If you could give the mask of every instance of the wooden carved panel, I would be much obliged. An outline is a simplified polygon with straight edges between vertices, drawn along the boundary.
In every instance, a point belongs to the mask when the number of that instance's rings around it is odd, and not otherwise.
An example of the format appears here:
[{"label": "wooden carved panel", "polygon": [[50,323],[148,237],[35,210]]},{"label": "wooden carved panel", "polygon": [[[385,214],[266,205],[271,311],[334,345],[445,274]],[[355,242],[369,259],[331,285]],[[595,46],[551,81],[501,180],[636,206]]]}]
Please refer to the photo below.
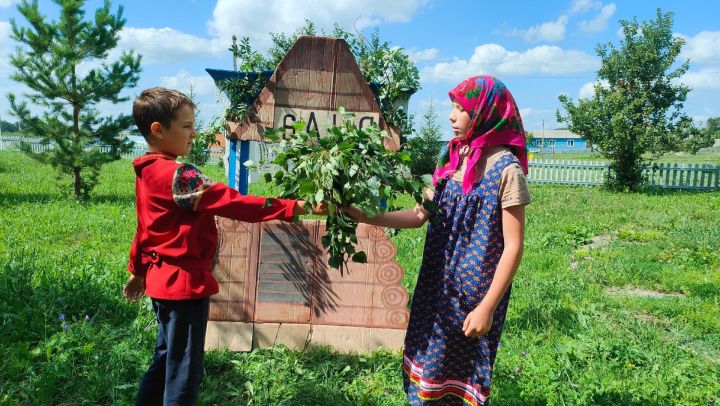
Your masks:
[{"label": "wooden carved panel", "polygon": [[220,244],[215,274],[220,286],[220,293],[211,299],[211,320],[345,326],[388,329],[406,329],[409,314],[407,308],[408,294],[400,283],[403,277],[403,270],[395,260],[396,249],[382,228],[365,225],[358,226],[358,250],[364,250],[368,257],[368,264],[349,263],[348,271],[343,275],[327,266],[327,252],[321,247],[320,238],[325,232],[325,221],[303,221],[299,223],[271,222],[252,224],[223,219],[219,221]]},{"label": "wooden carved panel", "polygon": [[[333,294],[337,299],[333,311],[313,313],[313,324],[320,324],[385,328],[406,328],[408,319],[407,303],[409,295],[400,284],[403,277],[403,271],[400,265],[395,261],[396,249],[382,228],[363,224],[357,230],[359,243],[356,249],[365,251],[368,257],[368,264],[349,263],[348,272],[342,276],[337,270],[325,266],[318,271],[330,280]],[[320,222],[318,230],[319,235],[325,235],[325,222]],[[324,253],[323,262],[327,264],[327,253]]]}]

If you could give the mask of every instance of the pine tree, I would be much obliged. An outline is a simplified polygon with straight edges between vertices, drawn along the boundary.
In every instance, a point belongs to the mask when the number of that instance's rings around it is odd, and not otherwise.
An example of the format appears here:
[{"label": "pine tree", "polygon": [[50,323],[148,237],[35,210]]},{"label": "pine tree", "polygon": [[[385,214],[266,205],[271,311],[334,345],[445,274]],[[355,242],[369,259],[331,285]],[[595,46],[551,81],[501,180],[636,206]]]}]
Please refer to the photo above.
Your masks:
[{"label": "pine tree", "polygon": [[413,158],[413,162],[411,166],[411,171],[413,175],[420,176],[430,174],[434,172],[437,161],[441,148],[441,128],[437,120],[437,116],[435,104],[431,101],[423,115],[423,124],[416,136],[409,139],[407,149]]},{"label": "pine tree", "polygon": [[[53,148],[43,153],[33,153],[27,144],[22,145],[24,152],[41,162],[50,164],[58,170],[60,179],[72,178],[72,192],[77,199],[86,199],[97,182],[102,165],[118,159],[133,144],[119,133],[133,125],[132,117],[128,114],[104,118],[96,106],[101,102],[120,103],[130,98],[121,96],[123,88],[136,86],[139,77],[141,56],[131,51],[122,53],[117,61],[106,61],[109,51],[117,46],[119,33],[126,21],[123,17],[123,7],[119,6],[115,14],[111,14],[110,2],[106,0],[103,6],[95,11],[93,18],[85,19],[84,0],[53,0],[60,8],[60,20],[50,20],[40,13],[37,1],[23,0],[17,9],[27,21],[27,26],[21,26],[11,19],[12,37],[20,45],[9,61],[16,69],[11,78],[24,84],[33,91],[23,96],[43,112],[39,115],[31,111],[26,100],[19,101],[13,93],[8,95],[12,113],[18,118],[25,135],[37,137]],[[83,76],[79,71],[80,64],[94,66]]]}]

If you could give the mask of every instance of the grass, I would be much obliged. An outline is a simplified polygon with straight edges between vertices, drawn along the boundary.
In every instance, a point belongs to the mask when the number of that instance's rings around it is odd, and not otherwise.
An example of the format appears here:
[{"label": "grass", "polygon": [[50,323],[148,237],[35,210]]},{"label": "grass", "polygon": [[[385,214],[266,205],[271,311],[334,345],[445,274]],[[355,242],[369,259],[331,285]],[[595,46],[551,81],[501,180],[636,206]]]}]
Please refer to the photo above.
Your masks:
[{"label": "grass", "polygon": [[[508,317],[495,369],[492,401],[499,405],[611,405],[720,404],[720,197],[720,193],[664,193],[613,194],[600,188],[531,185],[533,204],[528,207],[525,257],[515,281]],[[127,160],[108,165],[90,202],[77,203],[56,189],[53,171],[16,153],[0,153],[0,404],[44,405],[131,404],[141,375],[150,361],[156,327],[147,300],[130,305],[119,294],[126,275],[127,253],[135,227],[132,167]],[[386,350],[367,355],[336,353],[324,347],[304,353],[277,347],[244,353],[208,351],[200,404],[403,405],[400,353]],[[413,291],[424,240],[424,229],[404,231],[393,237],[405,273],[404,285]],[[222,169],[211,165],[203,170],[215,179],[222,179]],[[254,185],[253,193],[273,193],[265,185]],[[590,242],[599,235],[608,243],[596,247]],[[640,296],[631,293],[640,290],[667,294]]]}]

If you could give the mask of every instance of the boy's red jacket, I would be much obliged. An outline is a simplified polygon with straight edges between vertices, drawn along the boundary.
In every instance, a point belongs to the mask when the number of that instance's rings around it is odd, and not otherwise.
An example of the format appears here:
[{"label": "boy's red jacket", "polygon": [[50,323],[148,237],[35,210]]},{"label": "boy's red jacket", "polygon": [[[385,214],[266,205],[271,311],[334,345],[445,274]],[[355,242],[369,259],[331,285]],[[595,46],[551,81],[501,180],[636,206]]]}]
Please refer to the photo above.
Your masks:
[{"label": "boy's red jacket", "polygon": [[275,219],[292,220],[295,200],[270,199],[270,204],[266,206],[266,198],[243,195],[224,184],[213,182],[192,165],[175,162],[174,157],[158,153],[150,153],[133,160],[136,176],[136,202],[138,226],[130,252],[128,269],[131,273],[144,276],[146,295],[153,298],[177,300],[207,297],[218,292],[218,285],[212,274],[213,264],[217,249],[217,231],[214,216],[220,216],[248,222],[257,222]]}]

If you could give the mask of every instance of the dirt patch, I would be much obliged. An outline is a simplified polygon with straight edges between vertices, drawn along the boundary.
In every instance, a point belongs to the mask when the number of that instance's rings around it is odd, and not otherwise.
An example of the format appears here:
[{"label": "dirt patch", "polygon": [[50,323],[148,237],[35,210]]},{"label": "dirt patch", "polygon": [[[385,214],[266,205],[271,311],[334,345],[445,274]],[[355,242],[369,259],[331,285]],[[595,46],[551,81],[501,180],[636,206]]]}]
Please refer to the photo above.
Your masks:
[{"label": "dirt patch", "polygon": [[612,235],[608,234],[603,234],[592,237],[591,242],[581,247],[581,249],[597,249],[602,248],[606,246],[616,238]]},{"label": "dirt patch", "polygon": [[631,287],[613,287],[605,289],[605,293],[609,295],[617,296],[621,295],[625,296],[640,297],[651,297],[655,298],[674,297],[684,297],[684,295],[680,293],[664,292]]},{"label": "dirt patch", "polygon": [[647,313],[639,313],[635,315],[638,319],[644,322],[652,324],[668,324],[659,318],[651,314]]},{"label": "dirt patch", "polygon": [[615,236],[608,234],[595,235],[597,236],[592,237],[590,242],[586,244],[581,246],[575,251],[574,255],[570,258],[570,262],[569,267],[573,270],[577,270],[579,267],[581,261],[588,256],[590,250],[600,249],[605,247],[611,243],[615,238]]}]

